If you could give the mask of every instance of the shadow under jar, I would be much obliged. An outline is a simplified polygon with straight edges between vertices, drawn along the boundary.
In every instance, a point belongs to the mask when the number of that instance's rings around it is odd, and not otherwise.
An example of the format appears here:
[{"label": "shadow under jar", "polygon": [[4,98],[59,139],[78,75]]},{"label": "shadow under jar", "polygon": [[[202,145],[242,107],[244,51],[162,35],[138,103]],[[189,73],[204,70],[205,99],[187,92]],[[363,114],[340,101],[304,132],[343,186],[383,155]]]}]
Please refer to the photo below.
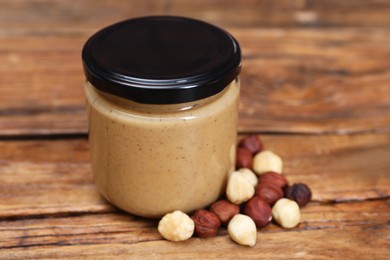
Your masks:
[{"label": "shadow under jar", "polygon": [[84,45],[82,57],[86,77],[85,92],[87,103],[89,127],[89,139],[92,157],[92,168],[95,182],[100,193],[109,201],[118,207],[133,214],[146,217],[158,217],[175,210],[189,212],[206,206],[216,200],[224,190],[228,173],[234,170],[235,150],[237,134],[237,116],[239,93],[239,75],[241,64],[241,53],[237,41],[227,32],[205,22],[181,17],[155,16],[127,20],[107,27],[94,34]]}]

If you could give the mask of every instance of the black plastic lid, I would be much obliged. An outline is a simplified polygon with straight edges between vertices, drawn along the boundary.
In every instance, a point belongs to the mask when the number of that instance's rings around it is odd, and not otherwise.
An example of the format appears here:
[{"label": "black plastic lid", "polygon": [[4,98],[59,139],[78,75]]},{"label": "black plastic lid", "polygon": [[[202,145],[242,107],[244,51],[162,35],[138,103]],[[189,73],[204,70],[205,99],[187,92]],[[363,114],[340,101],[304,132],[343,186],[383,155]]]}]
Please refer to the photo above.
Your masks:
[{"label": "black plastic lid", "polygon": [[152,104],[170,104],[194,101],[214,95],[221,91],[238,76],[241,66],[241,52],[238,42],[229,34],[225,31],[207,23],[192,19],[168,16],[153,16],[126,20],[107,27],[94,34],[85,44],[82,53],[84,69],[87,80],[98,89],[136,102]]}]

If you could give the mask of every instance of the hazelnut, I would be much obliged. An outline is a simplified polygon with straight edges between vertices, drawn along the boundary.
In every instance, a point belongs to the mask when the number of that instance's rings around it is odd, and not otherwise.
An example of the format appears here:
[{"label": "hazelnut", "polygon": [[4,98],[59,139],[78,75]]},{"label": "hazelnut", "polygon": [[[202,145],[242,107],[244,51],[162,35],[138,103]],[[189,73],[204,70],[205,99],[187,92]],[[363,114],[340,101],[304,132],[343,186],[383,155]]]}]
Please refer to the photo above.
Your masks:
[{"label": "hazelnut", "polygon": [[284,188],[287,184],[288,186],[288,182],[284,175],[273,172],[266,172],[261,175],[259,179],[259,182],[263,184],[264,183],[271,183],[281,188]]},{"label": "hazelnut", "polygon": [[307,205],[310,202],[312,194],[310,189],[306,184],[300,183],[298,183],[293,185],[286,188],[285,191],[285,197],[289,199],[294,200],[300,206],[298,207],[303,207]]},{"label": "hazelnut", "polygon": [[197,210],[191,217],[195,224],[195,233],[198,237],[205,238],[216,236],[217,233],[221,223],[217,215],[213,212],[205,210]]},{"label": "hazelnut", "polygon": [[266,227],[271,220],[272,218],[272,212],[271,208],[267,202],[266,202],[261,198],[257,196],[254,196],[245,204],[244,213],[245,214],[252,218],[258,228]]},{"label": "hazelnut", "polygon": [[258,181],[258,179],[255,173],[251,170],[247,168],[242,168],[237,171],[243,176],[255,187],[257,185]]},{"label": "hazelnut", "polygon": [[272,205],[278,200],[283,197],[283,193],[282,189],[275,185],[271,183],[267,183],[263,184],[260,182],[256,187],[255,191],[255,195],[261,198],[266,202],[271,205]]},{"label": "hazelnut", "polygon": [[253,168],[255,172],[255,173],[259,175],[270,171],[278,173],[282,173],[283,165],[282,159],[276,154],[270,151],[266,150],[255,155],[254,159],[253,160]]},{"label": "hazelnut", "polygon": [[249,217],[245,215],[240,214],[236,214],[229,223],[228,226],[228,233],[232,240],[239,244],[253,247],[256,243],[257,235],[257,231],[256,226],[253,220]]},{"label": "hazelnut", "polygon": [[263,150],[263,144],[260,139],[259,136],[252,134],[254,135],[249,135],[245,137],[240,141],[238,146],[241,147],[248,149],[252,154],[255,154]]},{"label": "hazelnut", "polygon": [[285,228],[292,228],[298,225],[300,221],[300,210],[298,205],[295,201],[284,198],[282,198],[276,202],[272,209],[272,215],[274,220],[280,225]]},{"label": "hazelnut", "polygon": [[181,241],[189,239],[193,235],[195,226],[193,220],[186,214],[180,211],[174,211],[174,212],[166,214],[160,221],[158,225],[158,230],[161,235],[166,239],[172,241]]},{"label": "hazelnut", "polygon": [[229,201],[235,204],[240,204],[248,200],[254,195],[255,191],[255,189],[251,183],[243,176],[238,172],[234,172],[229,176],[226,191],[226,195]]},{"label": "hazelnut", "polygon": [[253,160],[253,156],[251,152],[245,148],[239,148],[241,147],[237,148],[236,159],[236,169],[243,168],[252,168]]},{"label": "hazelnut", "polygon": [[226,226],[229,222],[235,215],[239,213],[240,210],[238,205],[232,203],[226,200],[220,200],[218,201],[213,203],[210,208],[210,211],[215,213],[218,217],[221,222]]}]

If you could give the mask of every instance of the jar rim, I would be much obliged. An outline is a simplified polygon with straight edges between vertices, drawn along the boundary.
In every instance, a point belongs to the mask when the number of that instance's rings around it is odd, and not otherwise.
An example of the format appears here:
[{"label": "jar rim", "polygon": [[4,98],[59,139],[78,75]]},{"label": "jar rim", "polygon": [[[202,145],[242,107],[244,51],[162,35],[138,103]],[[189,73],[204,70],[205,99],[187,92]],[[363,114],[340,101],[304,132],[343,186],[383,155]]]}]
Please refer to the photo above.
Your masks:
[{"label": "jar rim", "polygon": [[126,20],[109,26],[97,32],[88,39],[83,48],[82,57],[84,72],[88,81],[99,90],[137,102],[151,104],[171,104],[189,102],[205,98],[216,94],[220,92],[239,75],[241,67],[241,51],[237,40],[227,32],[215,26],[205,22],[188,18],[173,16],[151,16]]}]

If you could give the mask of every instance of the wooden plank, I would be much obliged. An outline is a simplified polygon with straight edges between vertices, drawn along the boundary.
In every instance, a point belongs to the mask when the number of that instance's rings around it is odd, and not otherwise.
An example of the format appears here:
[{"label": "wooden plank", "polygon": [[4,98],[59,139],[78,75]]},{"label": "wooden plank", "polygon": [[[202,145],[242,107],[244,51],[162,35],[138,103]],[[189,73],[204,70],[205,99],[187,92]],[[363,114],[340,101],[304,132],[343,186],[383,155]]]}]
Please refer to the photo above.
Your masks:
[{"label": "wooden plank", "polygon": [[[378,29],[329,29],[322,31],[295,29],[291,30],[273,29],[242,29],[231,31],[241,43],[243,50],[242,88],[239,131],[244,132],[317,133],[341,133],[390,132],[390,62],[388,58],[390,54],[390,31]],[[91,31],[80,36],[46,37],[29,36],[0,38],[0,117],[0,135],[78,133],[86,133],[87,127],[84,104],[83,85],[84,80],[80,57],[81,47]]]},{"label": "wooden plank", "polygon": [[[99,196],[93,185],[87,141],[83,139],[69,140],[4,141],[0,142],[0,152],[1,156],[0,165],[0,218],[5,218],[40,215],[77,214],[88,212],[111,212],[115,210]],[[320,136],[300,135],[262,135],[266,148],[281,155],[285,165],[284,172],[290,183],[301,182],[307,183],[313,191],[313,200],[320,203],[374,199],[384,199],[390,197],[390,134],[372,135],[366,134],[349,136],[327,135]]]},{"label": "wooden plank", "polygon": [[[390,253],[390,84],[390,29],[390,1],[376,0],[365,1],[269,0],[204,0],[194,1],[168,0],[122,1],[0,0],[0,139],[0,255],[0,259],[107,258],[241,258],[386,259]],[[239,132],[330,133],[321,136],[264,134],[262,138],[267,148],[281,155],[285,163],[285,174],[290,182],[305,182],[312,188],[314,201],[302,210],[302,222],[296,229],[284,230],[273,224],[259,231],[256,248],[240,247],[230,240],[225,229],[221,229],[217,237],[206,240],[195,238],[183,243],[173,243],[162,240],[156,230],[157,221],[138,218],[116,209],[101,198],[93,186],[87,141],[83,138],[56,140],[52,134],[85,136],[87,127],[85,115],[80,56],[81,47],[89,35],[105,25],[127,18],[155,14],[183,15],[205,20],[228,29],[237,37],[243,48],[242,96],[240,106]],[[25,140],[32,135],[48,139]],[[339,137],[333,133],[354,133]]]},{"label": "wooden plank", "polygon": [[108,0],[100,1],[86,0],[69,3],[59,0],[40,0],[18,1],[0,0],[0,7],[1,26],[0,35],[55,35],[80,33],[87,29],[96,28],[124,19],[141,16],[162,14],[186,16],[205,20],[226,27],[307,27],[318,28],[341,27],[378,27],[387,28],[390,23],[390,3],[386,1],[367,1],[361,0],[347,1],[330,0],[326,1],[306,0],[284,0],[280,1],[264,0],[221,0],[209,1],[205,0],[193,1],[170,0],[164,1],[147,0],[143,1],[119,1],[113,2]]},{"label": "wooden plank", "polygon": [[303,0],[283,0],[279,1],[265,0],[252,0],[236,1],[232,0],[228,1],[220,0],[210,2],[206,0],[187,3],[179,0],[168,1],[166,10],[171,14],[187,16],[204,19],[223,26],[246,27],[256,26],[259,27],[302,27],[323,28],[336,27],[340,28],[345,27],[387,27],[390,23],[390,19],[387,14],[390,12],[390,3],[386,1],[341,1],[333,0],[329,1]]},{"label": "wooden plank", "polygon": [[[0,221],[0,258],[5,259],[60,258],[99,257],[145,257],[152,258],[193,257],[200,258],[204,257],[235,258],[240,257],[261,258],[283,257],[300,258],[305,257],[319,259],[337,258],[352,259],[368,258],[373,259],[382,258],[389,254],[389,238],[390,232],[388,220],[390,216],[390,200],[360,202],[335,204],[331,205],[317,205],[312,203],[302,209],[302,220],[298,227],[290,230],[285,230],[273,223],[258,231],[257,245],[253,248],[242,247],[233,243],[228,236],[225,228],[221,228],[217,237],[206,239],[193,238],[185,242],[179,243],[168,242],[163,240],[157,231],[157,221],[147,220],[120,213],[114,214],[98,214],[52,218]],[[283,250],[279,249],[283,244]]]},{"label": "wooden plank", "polygon": [[114,209],[99,195],[94,186],[89,161],[89,154],[87,140],[51,140],[49,141],[29,141],[1,142],[0,147],[0,153],[2,156],[0,162],[0,196],[1,200],[0,209],[0,217],[20,217],[32,215],[51,214],[98,212],[110,212]]},{"label": "wooden plank", "polygon": [[2,23],[0,27],[0,36],[5,35],[9,36],[16,35],[39,35],[43,36],[52,35],[62,35],[77,34],[86,30],[101,28],[102,26],[133,17],[140,16],[155,15],[164,13],[165,2],[161,1],[146,0],[146,1],[114,1],[107,0],[97,1],[89,0],[77,1],[70,3],[66,3],[60,0],[23,0],[17,1],[1,0],[0,3],[1,8],[0,15],[2,19]]},{"label": "wooden plank", "polygon": [[299,182],[306,182],[312,189],[314,194],[313,198],[317,201],[324,202],[387,198],[390,194],[390,135],[352,135],[348,136],[328,135],[320,135],[322,136],[311,135],[307,136],[303,135],[280,135],[262,136],[266,147],[280,155],[283,159],[284,163],[284,173],[290,183]]},{"label": "wooden plank", "polygon": [[251,30],[244,33],[239,33],[238,37],[244,49],[240,118],[240,130],[252,132],[259,130],[273,132],[332,133],[349,133],[390,130],[390,63],[384,60],[382,55],[390,55],[390,49],[388,43],[390,39],[388,32],[370,31],[368,38],[364,39],[362,31],[348,30],[334,30],[318,31],[296,30],[292,31],[278,30],[271,31],[265,30]]}]

